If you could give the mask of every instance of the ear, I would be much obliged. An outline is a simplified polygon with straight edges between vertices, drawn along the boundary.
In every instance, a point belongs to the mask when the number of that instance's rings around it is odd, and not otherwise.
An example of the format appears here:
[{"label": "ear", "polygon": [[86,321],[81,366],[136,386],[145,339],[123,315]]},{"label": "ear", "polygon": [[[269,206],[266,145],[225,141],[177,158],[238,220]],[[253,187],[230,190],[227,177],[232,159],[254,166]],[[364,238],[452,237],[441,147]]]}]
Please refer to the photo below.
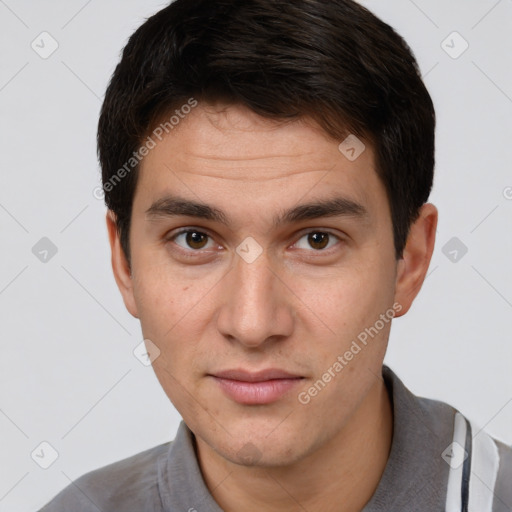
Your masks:
[{"label": "ear", "polygon": [[120,238],[117,230],[116,215],[109,209],[106,216],[107,227],[111,251],[111,261],[115,280],[123,298],[124,303],[127,309],[134,317],[138,318],[138,313],[133,291],[133,281],[129,264],[120,243]]},{"label": "ear", "polygon": [[428,270],[434,248],[438,216],[437,208],[433,204],[427,203],[422,206],[417,220],[411,225],[405,248],[402,257],[398,262],[395,295],[395,301],[401,305],[402,309],[395,315],[398,317],[403,315],[409,310],[423,283]]}]

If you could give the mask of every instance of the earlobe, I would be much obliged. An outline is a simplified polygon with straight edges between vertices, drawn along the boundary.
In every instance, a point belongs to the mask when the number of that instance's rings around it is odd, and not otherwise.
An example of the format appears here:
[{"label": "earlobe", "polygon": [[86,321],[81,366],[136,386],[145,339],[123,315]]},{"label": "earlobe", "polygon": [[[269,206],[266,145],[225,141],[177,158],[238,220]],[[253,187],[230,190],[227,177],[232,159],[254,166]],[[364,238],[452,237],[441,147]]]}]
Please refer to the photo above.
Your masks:
[{"label": "earlobe", "polygon": [[137,308],[133,288],[133,280],[131,270],[121,245],[114,212],[108,210],[106,216],[107,229],[111,250],[111,262],[115,280],[123,298],[126,307],[132,316],[138,318]]},{"label": "earlobe", "polygon": [[396,316],[402,316],[409,310],[423,283],[429,267],[434,248],[438,216],[437,208],[433,204],[427,203],[421,207],[419,215],[417,219],[411,226],[402,258],[398,263],[395,296],[395,301],[401,303],[402,309]]}]

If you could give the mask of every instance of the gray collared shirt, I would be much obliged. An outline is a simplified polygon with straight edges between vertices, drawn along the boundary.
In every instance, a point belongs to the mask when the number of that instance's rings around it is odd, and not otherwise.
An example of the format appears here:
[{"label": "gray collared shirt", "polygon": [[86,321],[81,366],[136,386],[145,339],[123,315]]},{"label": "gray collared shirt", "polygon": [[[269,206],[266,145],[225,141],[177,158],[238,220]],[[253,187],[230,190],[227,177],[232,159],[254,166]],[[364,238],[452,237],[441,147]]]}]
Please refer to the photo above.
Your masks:
[{"label": "gray collared shirt", "polygon": [[[461,483],[456,485],[469,490],[469,512],[488,512],[471,506],[472,479],[487,480],[476,465],[478,453],[471,456],[471,428],[467,431],[468,444],[460,449],[466,460],[458,473],[458,464],[451,464],[453,454],[449,449],[454,441],[454,421],[457,410],[441,402],[417,397],[410,392],[390,369],[384,366],[383,374],[393,405],[394,431],[390,455],[378,488],[362,512],[413,512],[440,511],[455,512],[454,508],[447,505],[447,490],[451,472],[459,474]],[[196,456],[194,436],[182,420],[174,440],[91,472],[79,478],[67,487],[43,508],[40,512],[223,512],[210,493],[203,479]],[[485,485],[489,512],[512,512],[512,448],[492,439],[493,450],[497,453],[492,489]],[[463,511],[465,505],[462,497],[462,505],[455,507]]]}]

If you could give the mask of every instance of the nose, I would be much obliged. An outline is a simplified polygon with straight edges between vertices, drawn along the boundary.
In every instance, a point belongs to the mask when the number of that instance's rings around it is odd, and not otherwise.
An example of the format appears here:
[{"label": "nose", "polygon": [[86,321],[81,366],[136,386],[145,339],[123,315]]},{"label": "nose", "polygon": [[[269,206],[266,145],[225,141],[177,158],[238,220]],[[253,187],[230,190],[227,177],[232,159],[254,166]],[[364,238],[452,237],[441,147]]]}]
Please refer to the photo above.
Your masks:
[{"label": "nose", "polygon": [[256,348],[271,340],[282,339],[291,335],[294,325],[294,318],[291,299],[292,293],[277,272],[271,268],[265,252],[255,260],[249,263],[237,255],[235,257],[234,267],[227,275],[222,291],[221,305],[217,318],[217,328],[222,335],[231,340],[235,340],[249,348]]}]

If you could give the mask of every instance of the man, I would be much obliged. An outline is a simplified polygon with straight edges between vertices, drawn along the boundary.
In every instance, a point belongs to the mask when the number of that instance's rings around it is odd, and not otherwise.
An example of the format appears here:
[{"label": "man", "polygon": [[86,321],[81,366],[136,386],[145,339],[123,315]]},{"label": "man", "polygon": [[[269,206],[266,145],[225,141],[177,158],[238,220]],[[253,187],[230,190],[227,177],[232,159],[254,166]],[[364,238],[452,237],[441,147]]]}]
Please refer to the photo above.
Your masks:
[{"label": "man", "polygon": [[107,91],[99,124],[98,141],[114,274],[128,311],[139,320],[159,382],[183,418],[175,440],[81,477],[46,506],[43,511],[307,511],[312,512],[455,511],[502,512],[512,510],[512,449],[486,435],[449,405],[415,397],[383,363],[393,317],[405,315],[423,284],[434,246],[438,210],[427,202],[433,181],[435,113],[410,49],[394,31],[361,6],[349,0],[298,0],[290,3],[267,0],[177,0],[143,24],[129,40]]}]

